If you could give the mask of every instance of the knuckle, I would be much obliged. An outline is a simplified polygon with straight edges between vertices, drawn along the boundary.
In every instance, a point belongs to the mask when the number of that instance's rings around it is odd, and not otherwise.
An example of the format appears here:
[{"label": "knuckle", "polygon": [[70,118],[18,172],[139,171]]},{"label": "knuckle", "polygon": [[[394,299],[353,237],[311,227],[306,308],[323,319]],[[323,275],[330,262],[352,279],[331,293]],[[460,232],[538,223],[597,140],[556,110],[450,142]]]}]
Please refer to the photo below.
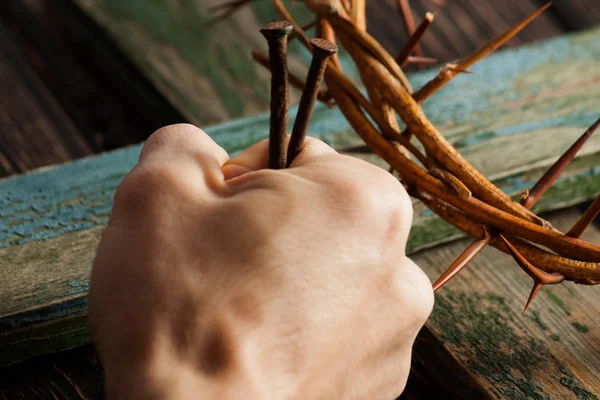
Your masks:
[{"label": "knuckle", "polygon": [[350,171],[347,175],[348,179],[340,181],[344,186],[344,192],[347,193],[348,198],[355,202],[362,210],[366,211],[387,217],[411,221],[412,219],[412,204],[408,195],[398,180],[392,175],[386,171],[380,168],[362,161],[361,160],[360,170]]},{"label": "knuckle", "polygon": [[405,320],[412,327],[417,331],[422,327],[429,317],[433,309],[434,303],[434,294],[430,280],[420,267],[407,257],[404,257],[401,267],[396,269],[397,273],[396,279],[393,280],[395,284],[394,292],[396,293],[397,299],[406,311],[409,318]]},{"label": "knuckle", "polygon": [[123,207],[129,209],[134,206],[137,209],[150,207],[157,202],[157,197],[165,192],[165,185],[171,186],[175,178],[174,174],[167,168],[163,168],[143,166],[138,165],[125,177],[118,187],[115,193],[114,200],[115,207],[119,208]]},{"label": "knuckle", "polygon": [[188,132],[193,129],[197,129],[196,127],[190,124],[180,123],[182,124],[175,124],[162,127],[157,130],[148,137],[146,144],[150,143],[151,145],[164,143],[164,142],[179,138],[185,134],[185,132]]},{"label": "knuckle", "polygon": [[169,125],[161,128],[152,133],[145,142],[140,157],[143,158],[146,154],[152,150],[159,149],[173,143],[186,143],[192,137],[191,133],[199,129],[190,124],[175,124],[173,125]]}]

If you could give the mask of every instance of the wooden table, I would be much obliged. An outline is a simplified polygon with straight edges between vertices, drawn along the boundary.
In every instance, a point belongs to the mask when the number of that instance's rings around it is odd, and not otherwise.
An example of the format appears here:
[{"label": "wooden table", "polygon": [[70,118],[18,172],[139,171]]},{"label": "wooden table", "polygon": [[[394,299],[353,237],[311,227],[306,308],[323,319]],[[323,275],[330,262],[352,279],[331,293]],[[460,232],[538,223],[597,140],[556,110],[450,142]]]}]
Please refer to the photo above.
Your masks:
[{"label": "wooden table", "polygon": [[[5,144],[0,154],[0,166],[9,174],[75,158],[140,140],[153,126],[184,119],[203,125],[264,111],[268,98],[264,95],[266,74],[242,62],[248,45],[264,46],[255,29],[271,17],[262,5],[237,16],[259,21],[225,36],[226,24],[208,36],[197,22],[206,17],[201,8],[169,10],[171,2],[129,3],[76,0],[83,13],[71,3],[44,10],[37,1],[10,1],[0,39],[2,53],[0,73],[13,83],[0,99],[6,118],[0,138]],[[521,312],[531,282],[509,258],[491,249],[480,255],[470,268],[437,295],[435,312],[416,344],[413,372],[405,398],[481,398],[596,398],[600,385],[597,376],[600,369],[595,289],[568,284],[543,290],[528,313]],[[96,243],[110,209],[112,190],[135,162],[138,146],[92,159],[0,183],[2,238],[0,265],[4,276],[12,277],[0,291],[0,364],[86,343],[85,298],[89,268]],[[425,112],[468,159],[506,191],[514,194],[531,184],[566,145],[598,117],[600,32],[591,32],[501,54],[475,68],[476,76],[461,77],[425,105]],[[0,398],[101,398],[101,372],[90,346],[86,346],[22,362],[0,370]],[[460,0],[438,10],[438,24],[423,44],[427,53],[446,61],[469,51],[537,7],[536,2],[513,0],[505,11],[488,6],[486,2]],[[416,219],[409,247],[413,257],[434,279],[465,246],[465,240],[440,245],[457,233],[434,218],[416,202]],[[600,141],[595,138],[539,207],[546,210],[578,203],[600,191],[599,173]],[[555,11],[542,17],[520,35],[514,44],[556,35],[576,21],[597,21],[594,6],[574,18],[577,7],[565,7],[566,2],[556,2]],[[236,152],[264,135],[268,118],[260,115],[207,129],[228,151]],[[360,143],[337,111],[318,108],[311,132],[342,150]],[[390,51],[402,44],[401,24],[389,21],[392,2],[369,3],[375,34]],[[82,44],[50,24],[56,42],[41,35],[38,21],[54,21],[51,13],[60,11],[67,30],[78,33]],[[116,124],[109,129],[91,123],[94,114],[75,100],[84,98],[103,99],[103,118]],[[574,207],[550,215],[557,226],[569,226],[579,213]],[[292,65],[301,72],[307,57],[295,49]],[[52,63],[39,67],[47,57],[70,66],[69,75]],[[414,5],[418,15],[437,6],[425,0]],[[32,134],[47,140],[30,149],[25,143]],[[600,232],[595,228],[587,231],[587,239],[598,243]],[[106,28],[116,43],[98,41]],[[432,74],[411,76],[416,86]],[[517,149],[542,144],[541,148],[528,152],[510,150]],[[205,63],[201,59],[219,60],[220,69]],[[87,15],[99,22],[102,29],[90,26]],[[80,76],[79,86],[68,81],[71,76]],[[232,94],[242,80],[251,83]],[[505,148],[506,154],[493,153],[490,148]],[[356,155],[380,164],[372,155]],[[128,133],[136,129],[146,129],[140,136]],[[495,23],[481,24],[479,15]],[[59,44],[49,52],[48,41]],[[435,250],[415,252],[437,244]],[[122,51],[134,62],[123,61]]]}]

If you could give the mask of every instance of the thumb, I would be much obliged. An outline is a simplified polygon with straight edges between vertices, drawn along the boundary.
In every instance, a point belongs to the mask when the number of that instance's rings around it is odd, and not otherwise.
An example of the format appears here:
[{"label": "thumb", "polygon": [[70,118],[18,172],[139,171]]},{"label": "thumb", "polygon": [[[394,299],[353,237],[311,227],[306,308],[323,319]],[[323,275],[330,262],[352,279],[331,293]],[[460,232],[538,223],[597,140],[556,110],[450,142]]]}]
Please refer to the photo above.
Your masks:
[{"label": "thumb", "polygon": [[[236,156],[225,163],[222,169],[225,181],[249,172],[268,168],[268,139],[264,139]],[[327,144],[318,139],[311,137],[306,137],[303,150],[298,155],[291,164],[290,168],[296,167],[307,162],[312,158],[326,154],[336,154],[337,152]]]}]

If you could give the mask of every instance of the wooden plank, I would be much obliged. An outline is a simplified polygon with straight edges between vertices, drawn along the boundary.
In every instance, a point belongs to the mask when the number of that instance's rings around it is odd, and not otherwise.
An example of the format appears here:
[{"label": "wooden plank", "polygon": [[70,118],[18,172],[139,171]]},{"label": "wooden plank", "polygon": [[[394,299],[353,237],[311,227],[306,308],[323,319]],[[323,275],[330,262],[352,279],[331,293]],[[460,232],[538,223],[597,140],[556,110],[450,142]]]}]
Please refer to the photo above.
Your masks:
[{"label": "wooden plank", "polygon": [[571,0],[553,0],[553,9],[563,22],[568,29],[582,29],[594,26],[600,23],[600,8],[597,0],[579,0],[575,1]]},{"label": "wooden plank", "polygon": [[46,165],[59,163],[84,156],[92,153],[91,147],[81,134],[77,131],[51,94],[25,61],[18,50],[13,44],[14,39],[4,24],[0,20],[0,90],[0,176],[10,175]]},{"label": "wooden plank", "polygon": [[[268,110],[268,73],[253,63],[248,54],[252,48],[266,49],[265,41],[258,31],[262,25],[278,17],[268,2],[256,2],[243,8],[231,18],[218,24],[209,25],[205,22],[211,17],[207,7],[216,3],[212,0],[202,0],[193,2],[151,1],[108,2],[100,0],[73,0],[87,13],[110,33],[123,51],[189,121],[203,125],[255,114]],[[424,39],[423,45],[427,55],[446,61],[466,55],[532,12],[539,6],[536,0],[506,0],[499,8],[487,1],[473,0],[449,0],[442,8],[429,0],[412,1],[416,19],[422,18],[426,11],[436,12],[436,21]],[[369,30],[391,52],[399,51],[407,36],[397,10],[397,0],[367,1]],[[560,33],[551,13],[546,13],[521,33],[510,44],[518,44],[528,40],[545,39]],[[295,41],[290,47],[290,70],[304,77],[309,59],[307,52]],[[290,5],[293,15],[302,23],[310,21],[312,17],[300,1]],[[347,56],[342,52],[340,56],[346,72],[356,78]],[[294,104],[299,98],[299,92],[292,89],[291,97]]]},{"label": "wooden plank", "polygon": [[[570,282],[542,289],[527,312],[523,313],[523,307],[531,289],[532,281],[510,257],[494,249],[486,248],[465,271],[437,293],[435,310],[427,326],[435,340],[458,361],[455,368],[468,370],[477,382],[492,398],[523,399],[565,399],[569,398],[596,399],[600,389],[600,325],[598,299],[598,288],[575,285]],[[468,240],[461,241],[411,256],[433,280],[466,248]],[[550,221],[559,229],[568,230],[581,214],[572,208],[549,216]],[[600,243],[600,229],[595,226],[587,230],[584,239],[593,243]],[[438,368],[435,364],[428,368]]]},{"label": "wooden plank", "polygon": [[65,351],[59,354],[41,357],[6,368],[0,369],[0,400],[54,400],[59,399],[64,400],[68,399],[85,400],[104,400],[103,376],[101,366],[90,344],[76,349]]},{"label": "wooden plank", "polygon": [[[541,6],[538,0],[503,0],[501,8],[495,2],[476,0],[458,0],[446,1],[442,6],[430,0],[410,0],[415,21],[420,21],[427,11],[435,14],[435,20],[428,33],[423,37],[422,46],[425,55],[437,58],[441,61],[449,61],[467,55],[483,45],[489,40],[505,31]],[[398,0],[383,0],[385,1],[367,2],[368,20],[368,30],[392,55],[398,52],[407,38],[406,30],[398,13]],[[544,13],[508,43],[508,47],[532,41],[546,39],[561,34],[562,31],[551,13]]]},{"label": "wooden plank", "polygon": [[[87,340],[86,333],[76,321],[85,308],[89,269],[99,235],[110,213],[113,192],[122,178],[136,163],[140,145],[44,171],[0,182],[0,267],[5,278],[0,292],[0,364],[7,364],[33,355],[81,344]],[[436,100],[426,104],[425,110],[454,144],[485,174],[510,193],[517,193],[526,187],[578,136],[597,118],[597,102],[600,97],[600,50],[597,45],[600,29],[496,55],[476,67],[476,76],[459,78],[437,94]],[[596,136],[588,144],[578,159],[540,205],[540,210],[561,207],[588,199],[600,190],[600,182],[597,178],[600,153],[600,136]],[[264,115],[207,128],[207,132],[232,154],[266,136],[269,116]],[[315,113],[312,132],[338,148],[359,143],[338,110],[319,107]],[[456,234],[416,203],[416,217],[409,245],[411,251],[446,240]],[[424,82],[431,73],[413,75],[412,83]],[[44,336],[44,341],[35,340],[39,334]],[[535,146],[535,151],[521,151]]]},{"label": "wooden plank", "polygon": [[0,3],[0,13],[14,34],[13,40],[31,66],[81,133],[93,147],[95,152],[110,150],[142,141],[152,132],[164,125],[184,120],[157,91],[131,64],[94,22],[70,2],[60,2],[40,0],[5,0]]}]

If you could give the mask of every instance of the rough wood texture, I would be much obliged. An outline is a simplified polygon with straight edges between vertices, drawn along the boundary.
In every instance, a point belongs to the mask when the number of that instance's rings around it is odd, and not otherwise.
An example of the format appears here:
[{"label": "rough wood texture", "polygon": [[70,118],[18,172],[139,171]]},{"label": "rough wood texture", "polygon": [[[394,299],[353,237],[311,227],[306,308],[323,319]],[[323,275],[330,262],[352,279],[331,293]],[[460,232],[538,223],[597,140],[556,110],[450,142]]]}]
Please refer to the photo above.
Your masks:
[{"label": "rough wood texture", "polygon": [[50,164],[60,163],[85,156],[92,153],[91,147],[77,131],[70,120],[57,104],[55,99],[23,59],[13,43],[15,39],[0,19],[0,83],[0,144],[0,176],[14,174]]},{"label": "rough wood texture", "polygon": [[[269,1],[255,1],[252,5],[244,7],[228,20],[209,26],[205,23],[210,16],[208,9],[210,5],[220,4],[223,0],[200,0],[192,2],[175,2],[167,0],[148,1],[136,0],[125,2],[94,0],[74,0],[87,13],[109,32],[118,44],[157,87],[191,122],[203,125],[255,114],[268,109],[268,73],[253,63],[249,54],[251,48],[267,49],[264,39],[258,32],[260,27],[278,17]],[[416,0],[411,2],[416,19],[420,20],[427,11],[436,12],[436,19],[430,31],[425,35],[423,44],[426,55],[446,61],[466,55],[532,12],[540,5],[537,0],[503,0],[501,6],[490,1],[472,0],[449,0],[441,7],[431,0]],[[391,52],[397,52],[405,42],[407,36],[397,9],[397,0],[367,1],[369,31]],[[528,41],[544,39],[560,34],[560,25],[555,23],[556,14],[549,12],[540,17],[509,43],[513,45]],[[304,76],[309,59],[308,53],[295,42],[290,47],[291,56],[289,68],[300,76]],[[300,23],[308,22],[313,18],[300,1],[289,6]],[[340,56],[345,72],[352,76],[354,69],[342,50]],[[292,102],[298,102],[298,90],[291,90]]]},{"label": "rough wood texture", "polygon": [[30,66],[37,74],[75,125],[78,132],[86,138],[96,152],[109,150],[142,141],[153,131],[167,124],[184,121],[183,119],[143,76],[139,73],[109,39],[106,34],[70,1],[34,0],[5,0],[0,2],[0,13],[13,34],[13,40]]},{"label": "rough wood texture", "polygon": [[[469,54],[494,37],[500,34],[536,10],[543,3],[536,0],[505,0],[501,2],[474,0],[449,0],[440,5],[430,0],[410,0],[415,21],[420,21],[427,12],[435,13],[435,20],[423,38],[422,44],[424,55],[437,58],[441,61],[449,61]],[[408,35],[398,16],[398,0],[367,1],[367,11],[369,18],[368,30],[392,55],[398,52],[407,39]],[[553,12],[545,12],[509,42],[508,47],[551,37],[561,34],[560,25],[555,23]]]},{"label": "rough wood texture", "polygon": [[[133,147],[56,168],[0,182],[0,263],[5,280],[0,289],[0,364],[8,364],[31,356],[81,344],[87,340],[83,317],[86,306],[87,279],[97,240],[110,212],[113,192],[122,178],[136,162],[140,147]],[[597,104],[600,97],[600,49],[597,45],[600,29],[496,55],[475,68],[476,75],[457,79],[437,94],[437,98],[428,103],[425,110],[469,160],[507,192],[515,194],[528,187],[557,156],[597,118]],[[585,200],[599,192],[600,136],[596,136],[586,146],[581,155],[539,205],[539,209],[552,209]],[[269,116],[264,115],[205,129],[213,138],[232,154],[266,136]],[[321,107],[315,113],[311,131],[338,148],[359,143],[338,110]],[[457,233],[416,203],[416,217],[409,244],[411,251],[455,238]],[[413,82],[417,88],[431,73],[414,75]]]},{"label": "rough wood texture", "polygon": [[[600,392],[600,324],[597,288],[582,287],[569,282],[562,285],[543,288],[527,312],[523,313],[523,307],[531,289],[532,282],[510,258],[494,249],[486,248],[462,274],[437,293],[435,311],[427,326],[435,338],[457,361],[457,367],[466,368],[491,397],[513,399],[597,399]],[[413,255],[413,260],[424,269],[433,280],[467,247],[468,241],[462,241],[438,247],[434,250]],[[568,230],[581,214],[571,209],[552,214],[548,217],[558,229]],[[585,240],[600,244],[600,229],[592,226],[584,236]]]},{"label": "rough wood texture", "polygon": [[104,396],[102,370],[91,345],[87,345],[75,349],[62,352],[58,355],[53,355],[41,357],[18,364],[9,368],[0,369],[0,400],[103,400]]},{"label": "rough wood texture", "polygon": [[600,7],[597,0],[579,0],[575,1],[571,0],[553,0],[553,8],[555,12],[560,18],[568,29],[579,29],[591,27],[600,23]]}]

